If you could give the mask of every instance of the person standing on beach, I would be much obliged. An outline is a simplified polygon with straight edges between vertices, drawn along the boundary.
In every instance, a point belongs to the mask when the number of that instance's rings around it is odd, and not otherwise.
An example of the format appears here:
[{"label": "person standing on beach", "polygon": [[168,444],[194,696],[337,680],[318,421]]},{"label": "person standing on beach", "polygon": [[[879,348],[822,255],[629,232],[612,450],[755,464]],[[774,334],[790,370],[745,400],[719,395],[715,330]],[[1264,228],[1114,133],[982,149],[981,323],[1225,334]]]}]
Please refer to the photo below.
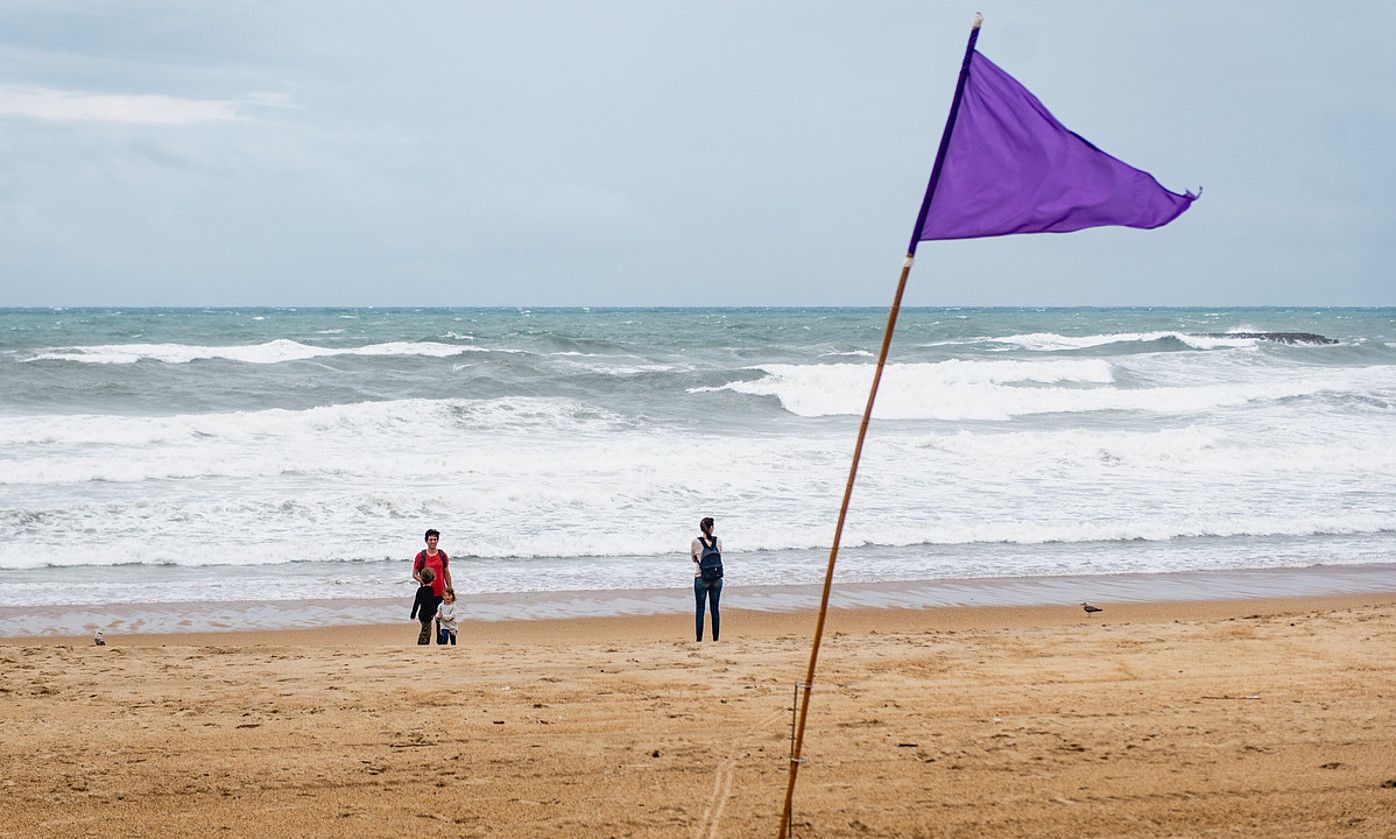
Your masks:
[{"label": "person standing on beach", "polygon": [[444,598],[438,609],[437,616],[437,645],[444,645],[448,643],[453,646],[457,644],[457,619],[455,605],[456,600],[454,590],[449,587],[445,589]]},{"label": "person standing on beach", "polygon": [[690,546],[690,557],[694,565],[694,588],[696,612],[696,642],[702,642],[705,605],[710,605],[713,641],[718,641],[720,629],[719,601],[723,583],[723,568],[721,556],[721,541],[713,533],[715,523],[713,517],[704,517],[700,522],[701,534],[693,539]]},{"label": "person standing on beach", "polygon": [[433,572],[432,588],[439,604],[447,588],[453,588],[449,567],[449,558],[445,552],[437,549],[440,533],[435,529],[428,529],[425,533],[426,549],[418,553],[414,559],[412,578],[420,582],[426,582],[421,571],[430,568]]},{"label": "person standing on beach", "polygon": [[437,612],[441,599],[434,593],[432,585],[436,576],[431,568],[426,568],[421,571],[421,583],[414,599],[410,617],[420,622],[420,630],[417,645],[429,645],[433,620]]}]

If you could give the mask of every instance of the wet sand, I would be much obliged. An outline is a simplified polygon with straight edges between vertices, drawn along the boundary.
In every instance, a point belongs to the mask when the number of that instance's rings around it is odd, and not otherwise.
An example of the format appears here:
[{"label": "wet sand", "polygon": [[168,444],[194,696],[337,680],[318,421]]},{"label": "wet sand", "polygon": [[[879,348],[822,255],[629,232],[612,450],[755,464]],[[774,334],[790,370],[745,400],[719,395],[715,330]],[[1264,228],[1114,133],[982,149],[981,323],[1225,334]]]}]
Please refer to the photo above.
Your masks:
[{"label": "wet sand", "polygon": [[[1094,601],[1125,603],[1325,596],[1372,592],[1396,594],[1396,562],[1198,571],[923,580],[886,582],[838,582],[830,599],[834,608],[920,609],[949,606],[1033,606]],[[338,598],[241,601],[98,603],[0,607],[0,636],[84,636],[99,628],[110,635],[325,627],[396,622],[405,616],[416,586],[408,581],[404,564],[402,595],[394,598]],[[497,621],[685,613],[692,608],[691,593],[684,586],[659,589],[622,589],[465,594],[461,605],[472,621]],[[765,613],[817,608],[823,584],[743,585],[740,577],[730,574],[722,599],[726,605]]]},{"label": "wet sand", "polygon": [[[246,632],[116,636],[102,649],[84,638],[0,638],[0,836],[64,835],[391,836],[775,836],[785,786],[793,683],[804,678],[813,613],[727,610],[721,643],[694,644],[688,614],[463,622],[461,647],[415,648],[415,624]],[[795,811],[796,836],[1393,836],[1396,826],[1396,594],[1387,592],[1279,599],[1108,604],[1092,617],[1076,606],[841,609],[831,612],[815,687]]]}]

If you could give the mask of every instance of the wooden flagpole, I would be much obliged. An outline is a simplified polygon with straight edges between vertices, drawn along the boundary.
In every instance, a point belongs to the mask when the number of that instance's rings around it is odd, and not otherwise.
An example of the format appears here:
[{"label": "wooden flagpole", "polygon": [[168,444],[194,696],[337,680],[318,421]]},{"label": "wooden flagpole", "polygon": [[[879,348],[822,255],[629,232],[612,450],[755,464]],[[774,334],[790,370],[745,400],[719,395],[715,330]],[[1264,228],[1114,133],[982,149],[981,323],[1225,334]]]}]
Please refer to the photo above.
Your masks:
[{"label": "wooden flagpole", "polygon": [[793,794],[801,758],[806,721],[819,651],[823,634],[836,559],[860,459],[874,404],[913,259],[909,253],[904,262],[889,315],[875,372],[860,427],[833,539],[825,577],[821,602],[805,681],[793,751],[790,760],[789,774],[779,836],[786,839],[791,821]]},{"label": "wooden flagpole", "polygon": [[806,677],[802,685],[803,693],[790,761],[788,780],[779,833],[780,839],[787,839],[791,826],[794,789],[801,763],[805,728],[820,646],[825,625],[836,560],[866,435],[897,320],[901,303],[920,237],[943,166],[969,70],[970,61],[982,22],[982,15],[976,14],[964,56],[950,112],[904,262],[888,318],[877,363],[860,427],[831,547]]}]

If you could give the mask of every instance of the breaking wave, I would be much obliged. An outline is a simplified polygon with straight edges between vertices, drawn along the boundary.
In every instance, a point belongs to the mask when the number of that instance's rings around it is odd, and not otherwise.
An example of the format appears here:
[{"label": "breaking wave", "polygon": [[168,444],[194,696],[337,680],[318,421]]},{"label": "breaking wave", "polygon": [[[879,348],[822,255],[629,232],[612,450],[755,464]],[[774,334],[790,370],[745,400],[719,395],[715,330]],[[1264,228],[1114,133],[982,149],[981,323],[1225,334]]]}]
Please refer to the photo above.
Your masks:
[{"label": "breaking wave", "polygon": [[[1063,359],[1050,361],[961,361],[891,364],[886,367],[874,414],[886,419],[1003,420],[1025,415],[1111,411],[1138,411],[1165,414],[1188,414],[1255,403],[1329,395],[1337,397],[1379,394],[1396,387],[1396,368],[1381,365],[1338,372],[1255,374],[1251,380],[1220,381],[1217,369],[1199,371],[1198,379],[1217,383],[1152,386],[1118,384],[1117,369],[1105,360]],[[775,397],[787,412],[806,417],[861,414],[874,368],[866,364],[830,364],[822,365],[763,365],[752,369],[764,374],[758,379],[733,381],[717,387],[691,388],[690,393],[723,390],[750,395]]]},{"label": "breaking wave", "polygon": [[1033,351],[1049,352],[1087,349],[1115,344],[1146,344],[1171,339],[1193,349],[1204,350],[1235,348],[1253,348],[1265,342],[1299,345],[1332,345],[1340,342],[1318,334],[1298,332],[1235,331],[1202,333],[1203,332],[1163,331],[1111,333],[1074,336],[1046,332],[1018,334],[1003,336],[980,336],[966,339],[932,342],[922,346],[943,346],[973,344],[999,345]]},{"label": "breaking wave", "polygon": [[238,346],[207,346],[176,344],[131,344],[63,347],[41,352],[25,361],[63,361],[96,364],[131,364],[143,361],[183,364],[197,361],[219,359],[255,364],[272,364],[331,356],[419,356],[441,358],[472,352],[491,352],[486,348],[429,342],[390,342],[357,347],[336,348],[308,345],[287,339],[276,339],[262,344]]}]

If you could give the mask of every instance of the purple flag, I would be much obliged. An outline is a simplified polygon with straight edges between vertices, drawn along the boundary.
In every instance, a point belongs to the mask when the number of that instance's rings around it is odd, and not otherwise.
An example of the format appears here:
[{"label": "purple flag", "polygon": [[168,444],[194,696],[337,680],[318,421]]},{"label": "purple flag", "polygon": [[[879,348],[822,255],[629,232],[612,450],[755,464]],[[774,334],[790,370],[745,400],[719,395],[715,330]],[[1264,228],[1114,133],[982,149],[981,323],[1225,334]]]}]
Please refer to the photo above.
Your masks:
[{"label": "purple flag", "polygon": [[1022,233],[1061,232],[1113,225],[1148,229],[1165,225],[1186,210],[1197,195],[1174,193],[1162,187],[1153,177],[1106,154],[1056,120],[1033,94],[974,49],[978,28],[971,35],[956,94],[909,253],[914,253],[917,241],[987,237]]}]

